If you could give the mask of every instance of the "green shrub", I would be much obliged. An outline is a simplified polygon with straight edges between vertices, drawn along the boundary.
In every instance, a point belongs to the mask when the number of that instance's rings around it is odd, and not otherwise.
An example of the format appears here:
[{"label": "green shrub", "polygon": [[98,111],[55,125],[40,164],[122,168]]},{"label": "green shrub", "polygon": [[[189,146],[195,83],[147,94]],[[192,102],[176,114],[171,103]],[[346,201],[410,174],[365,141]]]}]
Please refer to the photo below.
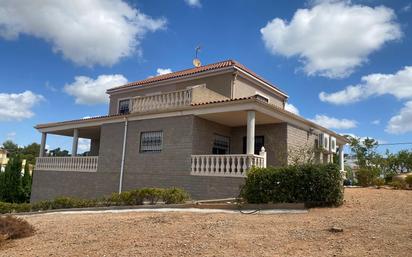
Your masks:
[{"label": "green shrub", "polygon": [[31,205],[27,203],[12,203],[0,202],[0,214],[12,213],[19,212],[29,212],[31,209]]},{"label": "green shrub", "polygon": [[31,204],[32,210],[33,211],[43,211],[48,210],[52,208],[52,201],[48,200],[43,200],[45,201],[39,201],[35,203]]},{"label": "green shrub", "polygon": [[254,168],[249,171],[244,185],[241,191],[241,195],[248,203],[280,203],[284,202],[291,203],[305,203],[311,206],[337,206],[342,204],[343,200],[343,185],[342,176],[338,166],[334,164],[320,165],[309,164],[305,165],[291,166],[279,168]]},{"label": "green shrub", "polygon": [[406,182],[403,180],[396,180],[389,183],[389,185],[393,187],[393,188],[398,190],[405,189],[406,189]]},{"label": "green shrub", "polygon": [[385,185],[385,180],[383,178],[379,177],[375,178],[373,181],[373,185],[377,187],[378,188],[379,188]]},{"label": "green shrub", "polygon": [[406,175],[405,181],[407,185],[408,183],[409,188],[412,188],[412,175],[408,175],[407,177]]},{"label": "green shrub", "polygon": [[378,177],[379,173],[377,170],[368,168],[361,168],[363,169],[359,169],[356,173],[356,177],[360,186],[365,187],[373,185],[374,180]]},{"label": "green shrub", "polygon": [[190,199],[190,198],[188,193],[182,189],[176,188],[171,188],[169,189],[164,189],[162,196],[163,200],[166,204],[171,204],[186,203],[184,202]]},{"label": "green shrub", "polygon": [[149,202],[151,205],[156,204],[161,198],[162,200],[163,190],[164,189],[154,188],[143,188],[141,189],[140,190],[140,194],[143,200],[149,201]]},{"label": "green shrub", "polygon": [[32,204],[26,203],[12,203],[0,202],[0,214],[20,212],[39,211],[43,211],[53,209],[82,208],[88,207],[111,206],[138,205],[142,205],[144,200],[149,201],[150,204],[156,204],[159,200],[163,200],[166,204],[183,203],[190,198],[188,193],[182,189],[174,188],[165,189],[157,188],[143,188],[130,191],[122,192],[121,194],[115,193],[111,194],[110,196],[99,200],[97,199],[81,199],[69,197],[58,197],[53,200],[40,201]]}]

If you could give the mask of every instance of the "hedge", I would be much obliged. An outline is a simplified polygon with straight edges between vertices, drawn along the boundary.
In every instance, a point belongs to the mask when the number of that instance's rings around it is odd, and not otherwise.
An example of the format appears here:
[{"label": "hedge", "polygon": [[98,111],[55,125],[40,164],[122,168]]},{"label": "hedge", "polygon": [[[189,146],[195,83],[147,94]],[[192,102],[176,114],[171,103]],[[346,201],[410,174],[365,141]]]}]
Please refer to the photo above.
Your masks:
[{"label": "hedge", "polygon": [[143,188],[134,190],[123,192],[119,194],[118,193],[114,193],[108,197],[100,199],[82,199],[70,197],[58,197],[53,200],[40,201],[32,204],[26,203],[10,203],[0,202],[0,213],[2,214],[6,213],[23,212],[38,211],[56,209],[81,208],[92,207],[115,206],[141,205],[145,202],[149,202],[149,204],[155,204],[162,200],[166,204],[174,204],[183,203],[191,198],[188,193],[182,189],[176,188],[168,188],[164,189],[160,188]]},{"label": "hedge", "polygon": [[268,168],[252,168],[247,174],[245,183],[241,190],[241,196],[249,203],[304,203],[308,206],[340,206],[343,202],[343,182],[342,175],[337,165],[333,164],[320,165],[310,164],[301,165],[276,168],[272,167]]}]

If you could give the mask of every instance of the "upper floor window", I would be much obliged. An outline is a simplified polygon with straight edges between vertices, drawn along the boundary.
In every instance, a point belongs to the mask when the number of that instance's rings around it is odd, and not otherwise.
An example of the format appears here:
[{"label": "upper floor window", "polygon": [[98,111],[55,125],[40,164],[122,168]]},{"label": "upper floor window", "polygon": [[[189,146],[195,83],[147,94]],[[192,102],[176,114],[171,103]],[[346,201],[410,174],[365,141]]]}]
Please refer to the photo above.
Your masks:
[{"label": "upper floor window", "polygon": [[121,114],[127,114],[131,111],[129,109],[130,103],[130,99],[123,99],[125,100],[120,100],[119,102],[119,106],[118,113]]},{"label": "upper floor window", "polygon": [[163,131],[151,131],[149,132],[141,132],[140,143],[140,151],[141,153],[150,152],[161,152],[163,143]]},{"label": "upper floor window", "polygon": [[229,154],[230,148],[230,138],[225,136],[217,135],[216,133],[215,137],[212,152],[214,154]]}]

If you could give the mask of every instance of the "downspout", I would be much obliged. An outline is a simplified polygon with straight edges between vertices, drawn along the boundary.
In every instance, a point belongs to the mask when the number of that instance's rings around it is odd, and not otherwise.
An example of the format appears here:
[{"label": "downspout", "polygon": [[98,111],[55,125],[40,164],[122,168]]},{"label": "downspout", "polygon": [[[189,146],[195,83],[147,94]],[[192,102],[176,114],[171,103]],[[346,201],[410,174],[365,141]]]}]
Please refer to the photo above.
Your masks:
[{"label": "downspout", "polygon": [[128,126],[128,120],[125,116],[124,136],[123,141],[122,153],[121,166],[120,174],[119,185],[119,195],[122,191],[123,178],[124,168],[125,157],[126,145],[127,134]]}]

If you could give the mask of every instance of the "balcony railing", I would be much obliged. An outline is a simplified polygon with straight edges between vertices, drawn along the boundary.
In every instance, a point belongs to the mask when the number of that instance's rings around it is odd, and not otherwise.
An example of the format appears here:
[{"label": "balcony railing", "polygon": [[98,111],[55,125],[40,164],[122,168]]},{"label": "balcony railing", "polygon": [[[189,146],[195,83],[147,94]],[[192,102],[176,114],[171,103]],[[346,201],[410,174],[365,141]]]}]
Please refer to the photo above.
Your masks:
[{"label": "balcony railing", "polygon": [[192,102],[192,89],[185,89],[187,90],[182,90],[165,93],[156,95],[137,97],[132,99],[132,112],[143,112],[162,109],[168,109],[173,108],[190,105]]},{"label": "balcony railing", "polygon": [[208,176],[214,176],[237,177],[246,177],[246,171],[253,166],[260,167],[266,167],[266,158],[264,154],[260,155],[234,154],[228,155],[191,155],[191,175]]},{"label": "balcony railing", "polygon": [[58,171],[66,171],[87,172],[96,172],[98,165],[98,156],[90,156],[84,157],[77,156],[75,157],[38,157],[36,160],[35,170]]}]

